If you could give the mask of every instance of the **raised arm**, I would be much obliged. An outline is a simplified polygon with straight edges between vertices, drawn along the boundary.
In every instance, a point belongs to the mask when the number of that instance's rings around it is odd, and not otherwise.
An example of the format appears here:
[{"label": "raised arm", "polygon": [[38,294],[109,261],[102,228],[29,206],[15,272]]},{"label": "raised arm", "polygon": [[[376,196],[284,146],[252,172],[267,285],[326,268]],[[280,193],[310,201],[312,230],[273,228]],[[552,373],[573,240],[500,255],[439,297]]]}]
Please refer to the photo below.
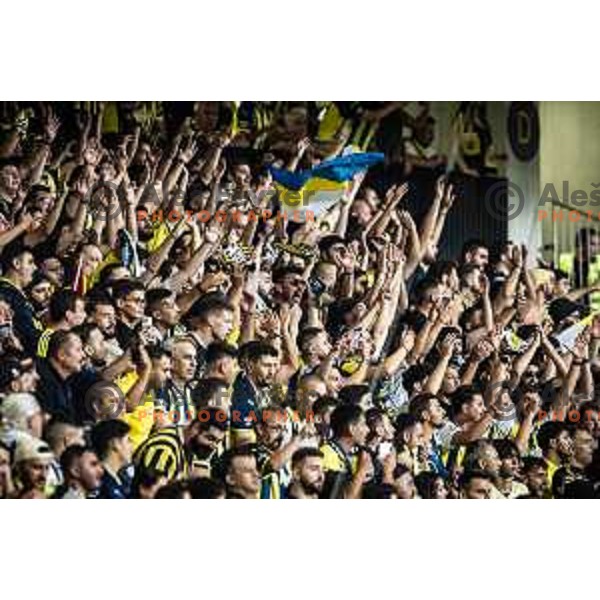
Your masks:
[{"label": "raised arm", "polygon": [[422,246],[423,251],[433,239],[434,234],[438,220],[439,214],[446,188],[444,177],[440,177],[436,183],[436,188],[433,200],[421,223],[421,227],[419,232],[419,236]]},{"label": "raised arm", "polygon": [[446,336],[439,346],[439,359],[434,369],[427,379],[424,389],[425,392],[437,394],[441,388],[444,376],[455,350],[458,340],[455,334],[451,334]]},{"label": "raised arm", "polygon": [[197,144],[193,137],[189,137],[186,144],[177,154],[177,157],[169,171],[164,181],[163,192],[168,197],[180,178],[183,168],[192,160],[196,153],[198,148]]},{"label": "raised arm", "polygon": [[220,224],[213,222],[209,226],[205,231],[204,243],[194,254],[185,268],[177,273],[167,281],[165,285],[177,292],[182,289],[183,285],[191,278],[196,275],[205,261],[216,248],[221,238],[223,232]]},{"label": "raised arm", "polygon": [[388,190],[383,210],[376,220],[371,229],[371,235],[374,237],[378,237],[382,236],[388,225],[393,212],[408,192],[408,184],[406,183],[400,186],[393,186]]}]

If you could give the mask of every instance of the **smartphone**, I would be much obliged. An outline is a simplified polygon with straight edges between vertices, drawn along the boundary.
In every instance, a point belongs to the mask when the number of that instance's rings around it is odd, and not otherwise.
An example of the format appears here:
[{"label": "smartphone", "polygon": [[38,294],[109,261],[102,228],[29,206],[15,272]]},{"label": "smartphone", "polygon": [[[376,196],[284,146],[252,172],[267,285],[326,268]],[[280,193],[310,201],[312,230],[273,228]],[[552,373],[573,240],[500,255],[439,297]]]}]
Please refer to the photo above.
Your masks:
[{"label": "smartphone", "polygon": [[5,339],[11,336],[12,332],[12,325],[9,323],[4,323],[0,325],[0,339]]}]

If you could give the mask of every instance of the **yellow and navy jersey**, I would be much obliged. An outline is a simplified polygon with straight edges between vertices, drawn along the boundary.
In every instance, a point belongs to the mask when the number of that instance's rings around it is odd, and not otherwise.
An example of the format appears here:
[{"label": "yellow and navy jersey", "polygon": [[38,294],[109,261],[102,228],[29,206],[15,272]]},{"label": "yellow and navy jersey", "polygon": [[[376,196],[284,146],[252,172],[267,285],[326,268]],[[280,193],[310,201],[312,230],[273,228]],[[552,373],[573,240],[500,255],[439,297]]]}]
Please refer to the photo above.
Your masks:
[{"label": "yellow and navy jersey", "polygon": [[333,439],[321,446],[320,449],[323,455],[322,467],[326,471],[345,472],[349,474],[354,474],[357,467],[356,456],[348,456],[338,444]]},{"label": "yellow and navy jersey", "polygon": [[429,470],[430,466],[427,458],[420,455],[418,448],[413,448],[405,447],[397,453],[397,463],[406,466],[415,476],[422,472]]},{"label": "yellow and navy jersey", "polygon": [[322,497],[336,499],[340,499],[345,497],[348,486],[357,470],[358,463],[356,455],[351,456],[347,455],[341,447],[334,440],[330,440],[320,447],[323,457],[322,465],[325,472],[325,482],[322,493]]},{"label": "yellow and navy jersey", "polygon": [[51,338],[54,332],[53,328],[47,327],[41,334],[38,340],[37,349],[37,356],[41,358],[46,358],[47,356],[49,344]]},{"label": "yellow and navy jersey", "polygon": [[514,440],[517,436],[521,425],[517,419],[512,419],[505,421],[495,420],[490,427],[487,437],[491,439],[509,439]]},{"label": "yellow and navy jersey", "polygon": [[231,131],[234,136],[240,132],[254,133],[259,134],[270,128],[274,122],[281,103],[257,102],[243,101],[245,102],[232,102],[230,106],[231,116]]},{"label": "yellow and navy jersey", "polygon": [[261,488],[260,499],[280,499],[285,497],[285,492],[291,481],[291,465],[287,464],[277,470],[273,469],[271,462],[271,456],[272,452],[263,444],[259,444],[256,448],[256,455],[258,468],[261,475]]},{"label": "yellow and navy jersey", "polygon": [[156,470],[170,480],[186,477],[188,473],[187,459],[182,441],[177,427],[169,426],[152,433],[138,448],[134,453],[133,461],[137,468],[142,467]]},{"label": "yellow and navy jersey", "polygon": [[375,121],[370,122],[361,117],[361,102],[325,102],[322,107],[319,118],[319,124],[317,136],[318,141],[327,142],[336,140],[344,129],[348,131],[349,137],[348,143],[361,150],[365,151],[372,145],[379,124]]}]

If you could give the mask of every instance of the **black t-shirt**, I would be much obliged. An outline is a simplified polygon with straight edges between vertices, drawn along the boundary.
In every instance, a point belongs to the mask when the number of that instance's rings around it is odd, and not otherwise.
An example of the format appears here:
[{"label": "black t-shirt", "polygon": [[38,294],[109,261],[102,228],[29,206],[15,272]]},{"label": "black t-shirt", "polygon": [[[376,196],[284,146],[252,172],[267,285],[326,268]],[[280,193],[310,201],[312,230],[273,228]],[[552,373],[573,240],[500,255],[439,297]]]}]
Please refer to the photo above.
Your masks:
[{"label": "black t-shirt", "polygon": [[4,278],[0,278],[0,300],[4,300],[10,307],[13,311],[13,325],[15,333],[23,345],[26,352],[30,355],[34,356],[37,351],[37,345],[39,337],[43,330],[43,326],[36,318],[34,308],[23,292],[19,289],[10,281]]},{"label": "black t-shirt", "polygon": [[61,378],[48,359],[39,359],[37,363],[37,369],[40,376],[40,383],[36,394],[43,409],[57,419],[72,424],[80,425],[93,419],[93,415],[89,413],[86,403],[86,394],[91,386],[101,379],[94,369],[86,368],[79,373],[74,374],[65,380]]},{"label": "black t-shirt", "polygon": [[128,349],[132,343],[135,335],[134,329],[129,326],[119,319],[116,323],[115,332],[115,336],[120,347],[124,350]]}]

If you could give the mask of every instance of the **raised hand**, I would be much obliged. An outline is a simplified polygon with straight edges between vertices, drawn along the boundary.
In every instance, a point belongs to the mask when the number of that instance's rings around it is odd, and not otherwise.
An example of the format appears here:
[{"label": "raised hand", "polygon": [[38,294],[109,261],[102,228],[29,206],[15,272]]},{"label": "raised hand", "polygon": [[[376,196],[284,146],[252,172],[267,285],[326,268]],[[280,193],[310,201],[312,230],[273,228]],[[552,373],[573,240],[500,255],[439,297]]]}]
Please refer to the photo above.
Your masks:
[{"label": "raised hand", "polygon": [[583,361],[590,357],[589,356],[589,343],[591,335],[589,331],[587,330],[579,334],[572,350],[572,353],[576,361],[577,360]]},{"label": "raised hand", "polygon": [[44,220],[44,216],[40,213],[36,213],[32,215],[27,214],[26,217],[31,217],[26,228],[28,233],[32,233],[41,228]]},{"label": "raised hand", "polygon": [[416,228],[415,222],[410,214],[407,210],[401,210],[398,214],[401,225],[407,229]]},{"label": "raised hand", "polygon": [[44,133],[47,143],[51,144],[54,140],[58,132],[60,126],[60,122],[58,118],[57,118],[50,109],[46,121],[44,124]]},{"label": "raised hand", "polygon": [[85,163],[90,166],[95,168],[99,163],[102,157],[103,152],[101,146],[96,138],[90,138],[87,143],[83,151],[83,159]]},{"label": "raised hand", "polygon": [[356,256],[350,248],[344,248],[338,253],[336,253],[335,258],[336,265],[344,270],[345,272],[350,273],[354,271],[356,264]]},{"label": "raised hand", "polygon": [[219,272],[209,273],[205,275],[198,286],[201,291],[206,292],[222,286],[230,281],[229,276],[225,273],[221,271],[217,271]]},{"label": "raised hand", "polygon": [[124,187],[124,192],[125,202],[127,206],[136,208],[134,207],[137,205],[138,197],[137,191],[134,184],[130,182],[129,184],[124,184],[123,189]]},{"label": "raised hand", "polygon": [[456,334],[451,334],[446,336],[440,345],[440,353],[443,358],[451,358],[454,353],[455,352],[458,340]]},{"label": "raised hand", "polygon": [[273,312],[259,313],[257,324],[258,328],[263,335],[267,337],[280,335],[281,331],[281,321],[278,315]]},{"label": "raised hand", "polygon": [[486,339],[482,339],[475,345],[472,351],[472,356],[479,362],[483,361],[491,355],[494,351],[494,345],[490,340]]},{"label": "raised hand", "polygon": [[215,244],[219,242],[223,235],[224,234],[223,229],[220,223],[213,219],[206,229],[204,233],[204,237],[205,241],[211,244]]},{"label": "raised hand", "polygon": [[398,186],[399,185],[393,185],[387,190],[385,198],[384,205],[384,206],[388,206],[392,204],[394,200]]},{"label": "raised hand", "polygon": [[518,268],[522,268],[523,264],[523,258],[522,254],[521,249],[519,246],[515,245],[514,247],[513,245],[512,256],[512,261],[515,267]]},{"label": "raised hand", "polygon": [[394,199],[394,204],[398,203],[405,197],[409,190],[409,184],[406,182],[400,186],[395,190]]},{"label": "raised hand", "polygon": [[538,393],[532,392],[528,392],[524,394],[523,401],[523,413],[526,418],[528,417],[530,418],[536,415],[541,405],[541,399]]},{"label": "raised hand", "polygon": [[187,142],[186,146],[178,151],[178,159],[185,164],[189,163],[193,158],[196,153],[198,148],[197,143],[191,136]]},{"label": "raised hand", "polygon": [[451,208],[456,199],[456,195],[454,192],[452,184],[448,184],[445,188],[444,194],[442,198],[442,207],[447,210]]},{"label": "raised hand", "polygon": [[115,163],[117,167],[117,171],[121,173],[125,172],[129,163],[129,159],[126,148],[126,142],[123,142],[117,149],[115,153]]},{"label": "raised hand", "polygon": [[297,150],[299,155],[303,155],[306,150],[310,147],[311,143],[310,138],[306,137],[303,138],[297,142]]},{"label": "raised hand", "polygon": [[436,182],[435,193],[437,199],[443,200],[445,192],[447,183],[447,179],[446,175],[441,175]]}]

